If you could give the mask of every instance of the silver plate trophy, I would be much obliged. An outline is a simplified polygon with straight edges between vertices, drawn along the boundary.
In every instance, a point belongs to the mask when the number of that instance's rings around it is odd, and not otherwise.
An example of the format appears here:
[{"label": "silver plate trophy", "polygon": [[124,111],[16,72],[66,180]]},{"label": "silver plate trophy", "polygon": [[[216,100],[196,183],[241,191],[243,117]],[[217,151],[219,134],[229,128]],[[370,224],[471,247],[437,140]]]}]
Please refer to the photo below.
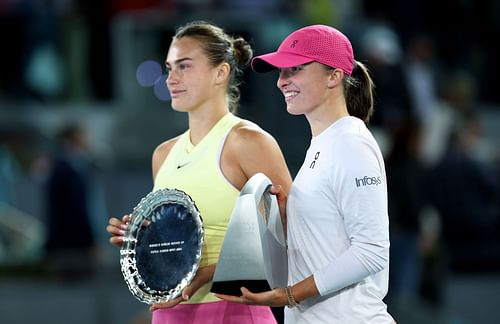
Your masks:
[{"label": "silver plate trophy", "polygon": [[244,286],[253,292],[262,292],[278,287],[287,287],[287,256],[285,235],[277,202],[276,196],[268,192],[272,182],[262,173],[258,173],[249,179],[243,188],[233,210],[225,237],[222,246],[213,281],[211,292],[237,296],[241,295],[240,287]]},{"label": "silver plate trophy", "polygon": [[145,196],[133,210],[131,220],[124,238],[124,243],[120,251],[120,261],[122,273],[130,291],[139,301],[149,304],[166,302],[179,296],[184,288],[190,283],[197,271],[201,257],[204,234],[203,226],[200,214],[193,200],[183,191],[175,189],[160,189]]}]

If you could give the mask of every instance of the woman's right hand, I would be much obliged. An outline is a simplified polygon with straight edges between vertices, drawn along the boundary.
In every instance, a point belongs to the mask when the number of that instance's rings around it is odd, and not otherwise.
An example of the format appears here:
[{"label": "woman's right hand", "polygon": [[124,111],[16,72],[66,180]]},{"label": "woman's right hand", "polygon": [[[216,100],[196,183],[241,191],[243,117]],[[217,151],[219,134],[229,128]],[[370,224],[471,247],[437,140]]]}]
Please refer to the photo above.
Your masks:
[{"label": "woman's right hand", "polygon": [[161,308],[171,308],[184,301],[188,300],[205,284],[212,280],[215,272],[216,264],[211,265],[198,268],[197,272],[195,276],[189,285],[183,289],[182,294],[178,297],[170,301],[163,303],[157,303],[150,306],[150,311],[154,311]]},{"label": "woman's right hand", "polygon": [[117,218],[113,217],[110,218],[107,225],[106,230],[111,236],[109,242],[119,248],[123,245],[124,236],[128,227],[128,223],[129,223],[131,219],[131,215],[124,215],[121,220]]}]

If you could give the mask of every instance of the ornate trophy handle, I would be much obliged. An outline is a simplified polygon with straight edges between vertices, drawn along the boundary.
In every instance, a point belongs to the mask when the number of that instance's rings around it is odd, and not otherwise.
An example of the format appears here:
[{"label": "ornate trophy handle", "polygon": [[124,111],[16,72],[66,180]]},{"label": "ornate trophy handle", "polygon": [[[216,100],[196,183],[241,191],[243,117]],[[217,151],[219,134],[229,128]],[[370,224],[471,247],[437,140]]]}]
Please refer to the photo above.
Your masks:
[{"label": "ornate trophy handle", "polygon": [[249,194],[254,196],[256,206],[261,206],[258,209],[259,214],[262,216],[265,223],[277,241],[283,245],[286,245],[283,225],[280,217],[269,217],[272,215],[280,215],[276,196],[268,191],[272,185],[272,184],[269,178],[262,173],[257,173],[249,179],[241,191],[241,195]]},{"label": "ornate trophy handle", "polygon": [[265,192],[269,189],[272,184],[268,177],[261,173],[257,173],[249,179],[242,189],[240,195],[251,194],[255,196],[255,202],[257,206]]}]

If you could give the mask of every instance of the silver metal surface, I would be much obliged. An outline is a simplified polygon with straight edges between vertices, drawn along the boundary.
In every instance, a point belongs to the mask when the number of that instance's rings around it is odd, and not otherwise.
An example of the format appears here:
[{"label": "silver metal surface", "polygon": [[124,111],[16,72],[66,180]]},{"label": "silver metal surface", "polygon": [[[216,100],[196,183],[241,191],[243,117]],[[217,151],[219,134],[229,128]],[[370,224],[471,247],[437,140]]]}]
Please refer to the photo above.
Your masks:
[{"label": "silver metal surface", "polygon": [[199,212],[193,200],[185,192],[175,189],[161,189],[150,193],[139,202],[132,212],[132,218],[125,236],[124,243],[120,251],[120,261],[122,273],[130,291],[139,301],[149,304],[166,302],[179,296],[184,288],[191,282],[199,266],[204,236],[203,223]]}]

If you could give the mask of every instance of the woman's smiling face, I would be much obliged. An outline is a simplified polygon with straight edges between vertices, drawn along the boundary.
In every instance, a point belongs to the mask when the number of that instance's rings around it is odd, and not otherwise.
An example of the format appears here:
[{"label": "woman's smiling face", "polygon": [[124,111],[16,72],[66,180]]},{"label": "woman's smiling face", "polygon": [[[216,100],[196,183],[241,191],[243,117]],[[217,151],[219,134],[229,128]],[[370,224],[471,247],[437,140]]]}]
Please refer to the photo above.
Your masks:
[{"label": "woman's smiling face", "polygon": [[278,87],[284,95],[287,106],[287,111],[291,114],[295,115],[306,114],[312,111],[321,104],[325,102],[325,97],[327,94],[329,74],[321,63],[313,62],[288,68],[283,68],[279,69],[279,77],[277,83]]}]

